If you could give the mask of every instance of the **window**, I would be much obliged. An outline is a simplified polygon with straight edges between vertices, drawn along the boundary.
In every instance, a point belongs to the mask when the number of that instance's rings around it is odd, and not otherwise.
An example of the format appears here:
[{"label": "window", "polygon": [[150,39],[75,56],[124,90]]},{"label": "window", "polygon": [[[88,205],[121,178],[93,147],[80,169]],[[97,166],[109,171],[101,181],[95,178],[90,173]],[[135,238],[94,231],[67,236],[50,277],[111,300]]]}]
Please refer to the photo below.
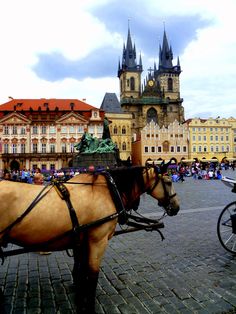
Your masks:
[{"label": "window", "polygon": [[201,136],[199,135],[198,137],[198,141],[201,141]]},{"label": "window", "polygon": [[44,143],[42,143],[42,153],[46,153],[46,144]]},{"label": "window", "polygon": [[213,130],[212,126],[210,129],[211,133]]},{"label": "window", "polygon": [[153,145],[151,148],[151,152],[154,153],[155,153],[155,147]]},{"label": "window", "polygon": [[122,134],[126,134],[126,129],[124,125],[122,128]]},{"label": "window", "polygon": [[203,140],[206,141],[206,136],[203,136]]},{"label": "window", "polygon": [[38,144],[36,143],[34,143],[32,147],[33,147],[33,153],[37,153],[38,149]]},{"label": "window", "polygon": [[210,139],[212,142],[213,140],[213,136],[211,134]]},{"label": "window", "polygon": [[41,169],[44,170],[48,169],[47,168],[46,164],[42,164],[42,165]]},{"label": "window", "polygon": [[38,127],[37,126],[33,126],[32,131],[33,134],[38,134]]},{"label": "window", "polygon": [[173,82],[172,78],[168,78],[168,91],[173,91]]},{"label": "window", "polygon": [[198,131],[201,131],[201,128],[198,128]]},{"label": "window", "polygon": [[134,77],[131,77],[130,80],[130,87],[131,91],[134,91],[135,89],[135,81]]},{"label": "window", "polygon": [[54,143],[50,143],[50,153],[55,153],[55,144]]},{"label": "window", "polygon": [[148,153],[148,146],[145,146],[144,149],[145,153]]},{"label": "window", "polygon": [[221,141],[224,141],[224,136],[221,136]]},{"label": "window", "polygon": [[202,147],[200,146],[198,146],[198,152],[202,152]]},{"label": "window", "polygon": [[53,171],[55,170],[55,164],[50,164],[50,170]]},{"label": "window", "polygon": [[8,135],[9,133],[9,127],[8,126],[4,126],[4,135]]},{"label": "window", "polygon": [[174,146],[171,146],[170,149],[171,152],[174,152]]},{"label": "window", "polygon": [[126,151],[126,143],[124,141],[122,144],[122,150],[125,151]]},{"label": "window", "polygon": [[158,146],[158,151],[159,153],[162,152],[162,147],[160,146]]},{"label": "window", "polygon": [[20,146],[20,153],[24,154],[26,151],[26,146],[23,142]]},{"label": "window", "polygon": [[17,134],[17,126],[13,126],[12,129],[12,134],[15,135]]},{"label": "window", "polygon": [[224,150],[224,146],[221,147],[222,152],[226,151]]},{"label": "window", "polygon": [[55,134],[56,133],[55,126],[50,126],[49,129],[49,133],[51,134]]},{"label": "window", "polygon": [[74,144],[72,142],[70,145],[70,152],[73,153],[74,151]]},{"label": "window", "polygon": [[79,125],[78,128],[78,133],[84,133],[84,126],[83,125]]},{"label": "window", "polygon": [[204,146],[203,151],[206,152],[207,152],[207,148],[208,147]]},{"label": "window", "polygon": [[229,141],[229,137],[230,136],[226,135],[226,141]]},{"label": "window", "polygon": [[94,134],[94,126],[92,125],[88,127],[88,131],[90,134]]},{"label": "window", "polygon": [[214,147],[212,145],[210,148],[211,153],[212,152],[214,152]]},{"label": "window", "polygon": [[193,152],[196,152],[196,146],[193,146]]},{"label": "window", "polygon": [[153,122],[157,123],[157,113],[156,109],[152,108],[150,108],[149,110],[148,108],[146,120],[148,124],[149,123],[152,121],[155,121]]},{"label": "window", "polygon": [[215,151],[218,152],[219,151],[219,147],[217,146],[216,145]]},{"label": "window", "polygon": [[177,146],[177,152],[178,152],[182,151],[180,150],[180,146]]},{"label": "window", "polygon": [[46,134],[46,126],[42,126],[41,128],[41,132],[42,134]]},{"label": "window", "polygon": [[69,133],[75,133],[75,127],[74,126],[70,126],[69,131]]},{"label": "window", "polygon": [[215,136],[215,141],[218,141],[218,135]]},{"label": "window", "polygon": [[193,135],[192,140],[195,141],[196,141],[196,137],[197,136]]},{"label": "window", "polygon": [[67,127],[66,126],[62,126],[61,129],[61,133],[67,133]]},{"label": "window", "polygon": [[183,152],[187,152],[187,147],[185,146],[183,146]]},{"label": "window", "polygon": [[192,130],[194,133],[196,131],[195,127],[193,127]]},{"label": "window", "polygon": [[7,154],[9,153],[9,144],[4,144],[4,153]]},{"label": "window", "polygon": [[62,143],[62,147],[61,145],[62,149],[62,153],[66,153],[66,143]]},{"label": "window", "polygon": [[118,130],[116,126],[114,126],[113,133],[116,134],[118,133]]},{"label": "window", "polygon": [[26,134],[26,130],[25,127],[21,127],[20,135],[21,133],[21,135],[25,135]]}]

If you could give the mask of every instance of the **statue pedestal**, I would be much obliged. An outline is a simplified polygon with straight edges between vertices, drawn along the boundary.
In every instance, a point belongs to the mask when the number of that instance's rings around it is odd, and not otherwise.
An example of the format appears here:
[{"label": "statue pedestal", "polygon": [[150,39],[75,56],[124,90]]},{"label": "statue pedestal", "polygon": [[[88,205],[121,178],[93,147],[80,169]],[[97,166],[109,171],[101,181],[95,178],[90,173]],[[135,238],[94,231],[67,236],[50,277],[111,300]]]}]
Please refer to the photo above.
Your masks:
[{"label": "statue pedestal", "polygon": [[117,166],[118,162],[117,154],[114,152],[107,152],[102,153],[81,153],[74,157],[73,162],[73,166],[74,168],[85,167],[87,168],[92,165],[96,167],[102,167],[106,168],[107,167],[111,168]]}]

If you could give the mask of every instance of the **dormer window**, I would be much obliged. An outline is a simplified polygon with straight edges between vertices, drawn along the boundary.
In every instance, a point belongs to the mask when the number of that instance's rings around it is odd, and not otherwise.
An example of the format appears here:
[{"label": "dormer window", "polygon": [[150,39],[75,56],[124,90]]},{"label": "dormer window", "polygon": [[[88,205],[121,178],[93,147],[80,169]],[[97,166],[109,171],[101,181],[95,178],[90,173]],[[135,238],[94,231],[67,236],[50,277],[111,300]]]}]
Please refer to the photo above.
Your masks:
[{"label": "dormer window", "polygon": [[93,114],[94,118],[97,118],[98,114],[98,112],[96,110]]}]

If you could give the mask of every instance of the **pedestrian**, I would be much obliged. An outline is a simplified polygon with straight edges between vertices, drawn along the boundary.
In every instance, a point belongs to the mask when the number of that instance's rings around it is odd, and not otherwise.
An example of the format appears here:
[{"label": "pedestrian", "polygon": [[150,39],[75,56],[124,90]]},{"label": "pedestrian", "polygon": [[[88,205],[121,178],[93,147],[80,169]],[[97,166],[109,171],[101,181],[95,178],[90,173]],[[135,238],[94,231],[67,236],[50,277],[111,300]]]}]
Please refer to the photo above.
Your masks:
[{"label": "pedestrian", "polygon": [[38,185],[42,185],[44,181],[44,178],[41,172],[40,168],[36,168],[36,169],[33,179],[34,184]]}]

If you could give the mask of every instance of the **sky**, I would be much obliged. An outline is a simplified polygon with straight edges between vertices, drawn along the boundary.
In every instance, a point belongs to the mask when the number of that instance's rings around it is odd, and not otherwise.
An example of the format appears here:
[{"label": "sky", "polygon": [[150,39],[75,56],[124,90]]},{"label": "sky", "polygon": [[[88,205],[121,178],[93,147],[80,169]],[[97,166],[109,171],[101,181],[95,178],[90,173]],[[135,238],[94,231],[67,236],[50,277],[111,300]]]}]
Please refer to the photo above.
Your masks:
[{"label": "sky", "polygon": [[39,0],[10,0],[6,1],[0,0],[0,105],[8,101],[10,97],[23,99],[34,98],[58,98],[85,99],[88,104],[100,108],[105,92],[116,93],[119,100],[119,80],[117,76],[118,62],[122,54],[123,46],[126,41],[129,24],[132,39],[136,47],[137,55],[141,54],[143,62],[143,80],[146,76],[148,68],[153,67],[154,61],[158,64],[159,45],[162,41],[164,29],[167,35],[168,40],[172,47],[174,57],[173,64],[177,64],[178,55],[182,71],[180,75],[180,90],[181,96],[184,100],[185,118],[236,117],[236,37],[235,33],[236,25],[236,0],[170,0],[166,1],[158,0]]}]

